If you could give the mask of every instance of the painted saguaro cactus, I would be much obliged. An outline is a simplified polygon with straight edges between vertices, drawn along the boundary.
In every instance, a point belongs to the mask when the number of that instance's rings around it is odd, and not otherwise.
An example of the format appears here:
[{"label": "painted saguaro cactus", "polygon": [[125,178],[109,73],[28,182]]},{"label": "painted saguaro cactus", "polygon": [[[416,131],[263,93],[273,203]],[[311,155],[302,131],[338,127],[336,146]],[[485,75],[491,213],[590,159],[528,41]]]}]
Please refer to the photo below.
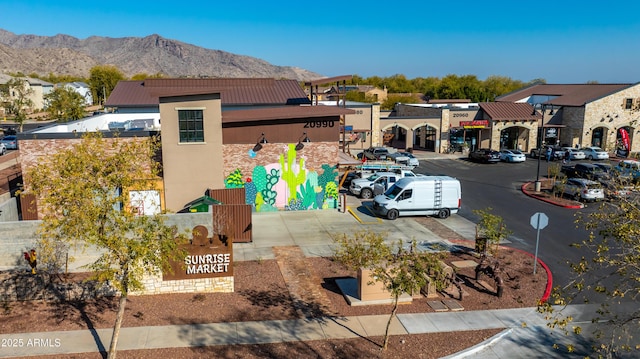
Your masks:
[{"label": "painted saguaro cactus", "polygon": [[287,159],[285,164],[284,155],[280,154],[280,164],[282,172],[281,178],[286,182],[289,190],[289,199],[297,199],[297,190],[298,186],[305,183],[306,179],[306,173],[304,167],[304,158],[301,158],[299,165],[296,165],[296,152],[294,144],[288,144]]}]

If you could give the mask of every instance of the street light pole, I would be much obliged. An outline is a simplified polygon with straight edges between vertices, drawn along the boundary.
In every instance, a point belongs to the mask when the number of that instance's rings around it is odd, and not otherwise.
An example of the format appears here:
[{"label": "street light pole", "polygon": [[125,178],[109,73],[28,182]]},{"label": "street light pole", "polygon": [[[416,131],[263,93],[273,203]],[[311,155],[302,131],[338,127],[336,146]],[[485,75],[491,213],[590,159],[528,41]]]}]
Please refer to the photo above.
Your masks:
[{"label": "street light pole", "polygon": [[[543,152],[545,136],[544,125],[544,118],[546,106],[545,104],[540,104],[542,114],[541,119],[541,124],[540,128],[541,136],[541,140],[538,142],[540,143],[538,151],[536,180],[535,183],[535,192],[541,192],[540,170],[541,156]],[[537,113],[536,109],[536,105],[533,106],[533,111],[532,115],[536,115]],[[550,114],[553,115],[553,108],[552,106]]]}]

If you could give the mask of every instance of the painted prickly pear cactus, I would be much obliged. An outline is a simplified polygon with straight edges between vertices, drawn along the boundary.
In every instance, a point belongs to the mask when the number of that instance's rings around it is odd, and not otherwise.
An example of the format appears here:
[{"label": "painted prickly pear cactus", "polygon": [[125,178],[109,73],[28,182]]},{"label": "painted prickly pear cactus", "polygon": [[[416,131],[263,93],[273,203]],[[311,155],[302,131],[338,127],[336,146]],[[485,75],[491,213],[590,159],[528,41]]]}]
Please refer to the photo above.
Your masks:
[{"label": "painted prickly pear cactus", "polygon": [[276,169],[272,169],[266,176],[266,181],[265,188],[260,192],[265,204],[271,206],[269,207],[275,208],[275,202],[277,194],[273,189],[275,185],[279,180],[280,172]]}]

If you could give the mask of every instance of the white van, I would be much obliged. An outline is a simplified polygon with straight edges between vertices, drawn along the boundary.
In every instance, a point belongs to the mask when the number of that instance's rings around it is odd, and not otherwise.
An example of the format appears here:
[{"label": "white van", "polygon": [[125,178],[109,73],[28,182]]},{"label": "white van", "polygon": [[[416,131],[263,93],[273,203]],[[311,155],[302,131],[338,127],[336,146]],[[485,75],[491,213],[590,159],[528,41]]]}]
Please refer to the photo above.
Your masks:
[{"label": "white van", "polygon": [[448,176],[423,176],[419,177],[409,177],[400,179],[390,188],[383,194],[376,196],[373,203],[373,210],[375,214],[393,220],[400,216],[425,215],[434,215],[443,219],[448,218],[450,214],[454,214],[458,212],[461,206],[461,187],[458,179]]}]

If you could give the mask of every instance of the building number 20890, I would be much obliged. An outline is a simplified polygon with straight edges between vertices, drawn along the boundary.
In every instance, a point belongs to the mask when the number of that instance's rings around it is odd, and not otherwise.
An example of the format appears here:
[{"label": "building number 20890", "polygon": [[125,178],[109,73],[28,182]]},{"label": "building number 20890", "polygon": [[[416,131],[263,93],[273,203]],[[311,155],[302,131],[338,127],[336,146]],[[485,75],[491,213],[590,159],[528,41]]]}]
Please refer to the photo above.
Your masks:
[{"label": "building number 20890", "polygon": [[334,127],[334,121],[311,121],[305,123],[304,128],[311,128],[330,127]]}]

